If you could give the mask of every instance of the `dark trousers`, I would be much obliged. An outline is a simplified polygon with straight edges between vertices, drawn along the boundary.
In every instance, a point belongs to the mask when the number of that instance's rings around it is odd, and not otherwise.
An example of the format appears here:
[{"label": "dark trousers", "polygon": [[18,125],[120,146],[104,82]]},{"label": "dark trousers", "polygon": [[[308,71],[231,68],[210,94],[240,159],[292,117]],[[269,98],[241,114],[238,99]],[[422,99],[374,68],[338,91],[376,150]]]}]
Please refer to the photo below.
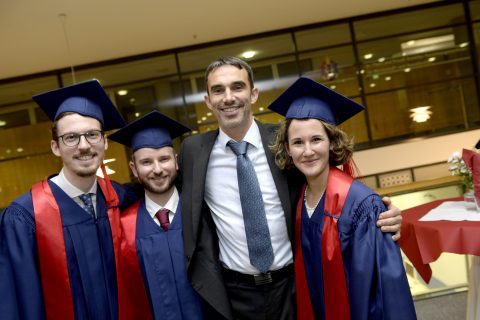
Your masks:
[{"label": "dark trousers", "polygon": [[294,277],[293,273],[275,282],[261,285],[256,285],[227,277],[223,277],[235,319],[262,320],[270,319],[275,320],[296,319],[295,298],[295,290]]}]

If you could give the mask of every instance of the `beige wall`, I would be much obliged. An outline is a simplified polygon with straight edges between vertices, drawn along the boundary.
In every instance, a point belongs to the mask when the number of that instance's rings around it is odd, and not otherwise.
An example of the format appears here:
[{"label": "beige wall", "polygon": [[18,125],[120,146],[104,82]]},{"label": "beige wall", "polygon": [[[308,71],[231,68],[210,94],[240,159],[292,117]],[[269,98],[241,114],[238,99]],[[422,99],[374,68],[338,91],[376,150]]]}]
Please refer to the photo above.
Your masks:
[{"label": "beige wall", "polygon": [[455,151],[460,151],[464,148],[472,148],[480,138],[480,130],[471,130],[471,131],[431,138],[425,138],[413,140],[405,143],[383,147],[370,149],[363,151],[357,151],[354,155],[354,159],[362,175],[371,175],[377,173],[386,172],[441,162],[446,162],[451,154]]}]

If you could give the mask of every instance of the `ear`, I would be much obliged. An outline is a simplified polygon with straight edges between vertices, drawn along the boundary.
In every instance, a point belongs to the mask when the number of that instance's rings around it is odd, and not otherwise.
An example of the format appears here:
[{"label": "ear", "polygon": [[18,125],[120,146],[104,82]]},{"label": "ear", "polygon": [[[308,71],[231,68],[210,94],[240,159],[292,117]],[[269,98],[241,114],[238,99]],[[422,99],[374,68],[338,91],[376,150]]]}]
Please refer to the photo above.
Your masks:
[{"label": "ear", "polygon": [[134,161],[129,161],[129,166],[133,174],[137,179],[138,177],[138,175]]},{"label": "ear", "polygon": [[108,148],[108,140],[106,134],[104,134],[105,147],[104,150],[106,151]]},{"label": "ear", "polygon": [[178,154],[175,154],[175,165],[177,172],[179,170],[178,159]]},{"label": "ear", "polygon": [[54,140],[51,140],[51,148],[52,152],[55,156],[60,157],[61,155],[59,148],[58,142]]},{"label": "ear", "polygon": [[213,110],[213,108],[210,102],[209,96],[208,94],[204,96],[204,99],[205,103],[210,110]]},{"label": "ear", "polygon": [[289,147],[288,142],[285,142],[284,145],[284,147],[288,155],[291,156],[289,149]]},{"label": "ear", "polygon": [[259,90],[257,88],[253,88],[251,93],[251,97],[250,100],[251,104],[255,104],[258,99],[259,95]]}]

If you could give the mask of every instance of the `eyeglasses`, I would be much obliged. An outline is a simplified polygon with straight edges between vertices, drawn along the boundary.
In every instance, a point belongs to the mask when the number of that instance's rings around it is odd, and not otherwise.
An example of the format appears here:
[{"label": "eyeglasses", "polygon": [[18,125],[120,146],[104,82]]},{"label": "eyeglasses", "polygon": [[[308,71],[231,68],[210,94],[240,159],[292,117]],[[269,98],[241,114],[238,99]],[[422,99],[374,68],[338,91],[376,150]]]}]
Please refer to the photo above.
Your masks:
[{"label": "eyeglasses", "polygon": [[91,130],[81,134],[79,133],[67,133],[58,137],[60,139],[61,139],[66,146],[73,147],[77,146],[80,142],[81,137],[84,136],[88,143],[91,144],[96,144],[100,142],[103,138],[103,131],[99,130]]}]

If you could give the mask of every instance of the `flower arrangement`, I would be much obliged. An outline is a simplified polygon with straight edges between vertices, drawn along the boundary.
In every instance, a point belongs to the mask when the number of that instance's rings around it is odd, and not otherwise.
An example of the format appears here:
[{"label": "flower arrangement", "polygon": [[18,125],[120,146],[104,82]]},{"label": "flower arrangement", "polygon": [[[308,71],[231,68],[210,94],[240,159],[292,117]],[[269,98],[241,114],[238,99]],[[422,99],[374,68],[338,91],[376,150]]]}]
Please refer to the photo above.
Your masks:
[{"label": "flower arrangement", "polygon": [[448,162],[452,164],[448,168],[452,175],[456,175],[461,177],[461,180],[464,188],[464,192],[473,191],[473,180],[472,173],[469,167],[467,166],[460,153],[456,151],[449,157]]}]

